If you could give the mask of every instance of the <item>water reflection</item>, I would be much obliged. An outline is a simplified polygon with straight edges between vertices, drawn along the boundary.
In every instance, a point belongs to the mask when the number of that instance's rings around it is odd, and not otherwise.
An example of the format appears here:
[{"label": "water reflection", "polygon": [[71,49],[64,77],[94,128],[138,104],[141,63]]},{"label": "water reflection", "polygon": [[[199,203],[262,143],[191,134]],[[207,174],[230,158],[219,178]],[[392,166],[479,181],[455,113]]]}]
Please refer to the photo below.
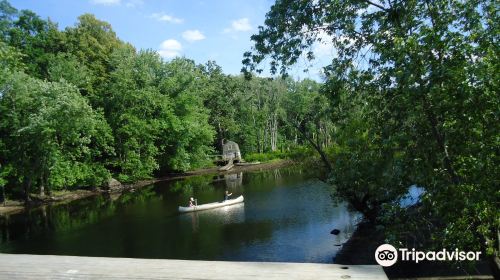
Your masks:
[{"label": "water reflection", "polygon": [[200,211],[184,213],[180,214],[180,219],[183,221],[187,221],[191,223],[193,231],[194,232],[199,230],[199,223],[200,219],[206,221],[223,225],[231,224],[244,223],[245,221],[245,210],[244,203],[240,203],[217,208]]},{"label": "water reflection", "polygon": [[[354,230],[357,214],[349,212],[344,204],[334,204],[330,198],[331,187],[314,178],[316,174],[298,167],[291,167],[261,172],[227,174],[216,178],[212,175],[192,177],[182,180],[163,182],[140,189],[135,192],[118,195],[94,197],[62,205],[55,205],[0,219],[0,252],[120,257],[193,259],[218,260],[321,262],[329,262],[339,249],[337,245],[345,242]],[[187,204],[189,197],[193,196],[202,204],[221,200],[226,189],[233,193],[234,197],[244,194],[245,203],[180,215],[177,211],[178,206]],[[342,232],[336,236],[329,234],[334,227]]]},{"label": "water reflection", "polygon": [[241,172],[239,173],[229,174],[225,174],[224,177],[226,185],[228,189],[233,189],[239,187],[241,187],[243,183],[243,173]]},{"label": "water reflection", "polygon": [[193,232],[197,232],[199,228],[199,213],[197,212],[193,212],[191,213],[187,213],[183,216],[189,216],[191,220],[192,230]]}]

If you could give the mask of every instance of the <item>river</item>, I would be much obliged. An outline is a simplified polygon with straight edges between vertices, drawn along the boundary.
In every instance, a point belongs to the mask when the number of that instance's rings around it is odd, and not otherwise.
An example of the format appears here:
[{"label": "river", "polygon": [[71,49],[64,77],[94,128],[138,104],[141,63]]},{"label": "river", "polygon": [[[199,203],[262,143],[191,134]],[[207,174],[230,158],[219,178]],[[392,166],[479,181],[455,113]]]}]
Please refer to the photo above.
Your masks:
[{"label": "river", "polygon": [[[317,179],[318,174],[298,166],[291,166],[278,169],[222,175],[208,175],[192,177],[175,181],[164,181],[127,193],[109,196],[97,196],[61,205],[46,206],[23,213],[0,218],[0,252],[10,253],[121,257],[245,261],[276,261],[330,263],[340,247],[352,234],[359,215],[348,210],[345,203],[335,203],[331,197],[331,187]],[[244,203],[217,209],[185,214],[177,214],[177,206],[186,205],[190,196],[194,196],[200,204],[222,200],[225,189],[233,193],[233,197],[244,195]],[[340,230],[340,235],[329,234],[334,227]]]}]

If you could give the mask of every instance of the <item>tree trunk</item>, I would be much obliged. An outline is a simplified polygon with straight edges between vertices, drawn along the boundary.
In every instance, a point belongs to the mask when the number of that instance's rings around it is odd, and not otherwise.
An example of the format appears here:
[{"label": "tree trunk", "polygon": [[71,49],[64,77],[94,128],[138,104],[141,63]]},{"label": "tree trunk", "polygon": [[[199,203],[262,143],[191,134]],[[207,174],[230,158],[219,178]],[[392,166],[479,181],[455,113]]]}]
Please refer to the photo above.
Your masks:
[{"label": "tree trunk", "polygon": [[24,181],[24,190],[25,204],[29,204],[31,200],[29,195],[31,188],[31,179],[30,177],[26,177]]},{"label": "tree trunk", "polygon": [[276,151],[277,149],[277,114],[275,113],[273,114],[272,114],[269,125],[270,127],[270,139],[271,151]]},{"label": "tree trunk", "polygon": [[46,180],[45,179],[44,172],[42,172],[40,182],[41,180],[40,184],[40,187],[39,194],[42,198],[43,197],[45,196],[45,184]]},{"label": "tree trunk", "polygon": [[327,169],[327,170],[329,173],[333,171],[333,168],[330,161],[329,161],[327,156],[325,152],[321,149],[321,147],[317,145],[313,139],[309,137],[297,126],[294,126],[313,147],[320,155],[322,161]]},{"label": "tree trunk", "polygon": [[267,131],[269,126],[267,125],[265,125],[264,128],[264,134],[262,138],[264,141],[263,145],[262,146],[262,150],[263,152],[266,151],[267,143],[267,133],[268,135]]},{"label": "tree trunk", "polygon": [[[424,109],[427,119],[431,126],[433,136],[437,143],[439,150],[444,154],[443,160],[443,164],[449,175],[453,184],[458,185],[460,181],[460,178],[456,172],[453,167],[452,161],[447,148],[446,141],[445,133],[439,131],[439,125],[438,120],[436,115],[432,109],[432,105],[426,97],[425,92],[421,95]],[[443,59],[444,57],[442,49],[440,47],[436,49],[438,54],[438,58],[437,62],[439,63],[437,70],[431,63],[431,77],[433,73],[439,73],[443,65]],[[430,21],[433,28],[435,28],[437,16],[436,11],[432,9],[431,5],[431,1],[426,1],[426,5],[431,21]],[[442,89],[442,81],[440,82],[438,81],[443,79],[442,76],[439,76],[440,79],[436,80],[431,78],[430,83],[436,84],[439,83]],[[425,87],[423,82],[419,81],[420,88],[424,89]]]},{"label": "tree trunk", "polygon": [[1,201],[3,206],[7,205],[6,204],[6,199],[5,190],[5,186],[1,186],[0,188],[2,189],[2,194]]},{"label": "tree trunk", "polygon": [[379,205],[382,205],[378,203],[376,205],[371,207],[368,205],[368,201],[370,197],[369,193],[365,193],[361,199],[354,195],[352,199],[349,200],[350,205],[356,210],[361,213],[363,214],[363,215],[370,223],[375,224],[380,210]]},{"label": "tree trunk", "polygon": [[263,153],[264,152],[266,143],[265,142],[266,139],[265,138],[266,135],[265,130],[266,130],[265,126],[261,129],[260,133],[261,131],[261,144],[260,151],[261,149],[260,153]]},{"label": "tree trunk", "polygon": [[274,143],[275,141],[275,150],[277,149],[278,141],[278,118],[276,113],[275,116],[275,125],[274,130],[275,134],[274,139],[275,137]]},{"label": "tree trunk", "polygon": [[218,139],[217,140],[217,148],[219,151],[221,155],[223,151],[224,137],[223,132],[219,121],[218,125],[217,134]]},{"label": "tree trunk", "polygon": [[443,153],[443,164],[453,183],[453,184],[458,185],[460,181],[459,177],[453,167],[451,158],[449,154],[444,133],[440,133],[438,126],[438,121],[436,116],[432,110],[429,101],[426,99],[425,94],[422,94],[422,99],[424,111],[426,115],[428,121],[431,126],[432,133],[440,151]]},{"label": "tree trunk", "polygon": [[40,186],[40,190],[39,194],[41,197],[45,196],[45,188],[43,182]]}]

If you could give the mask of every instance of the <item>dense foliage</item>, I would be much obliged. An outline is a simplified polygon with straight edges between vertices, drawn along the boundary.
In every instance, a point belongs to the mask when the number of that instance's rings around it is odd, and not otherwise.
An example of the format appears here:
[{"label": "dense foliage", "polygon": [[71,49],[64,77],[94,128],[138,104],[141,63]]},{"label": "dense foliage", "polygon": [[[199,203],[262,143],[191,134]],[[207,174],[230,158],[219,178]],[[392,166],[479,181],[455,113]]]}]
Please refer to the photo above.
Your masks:
[{"label": "dense foliage", "polygon": [[223,138],[233,140],[240,144],[243,156],[252,154],[249,160],[268,160],[288,155],[291,148],[305,145],[295,126],[323,146],[328,144],[328,127],[317,110],[315,103],[323,97],[319,93],[319,84],[309,80],[298,82],[290,80],[259,78],[248,81],[241,76],[227,76],[213,60],[201,66],[184,57],[165,61],[154,50],[138,50],[118,38],[110,25],[89,14],[81,15],[74,26],[60,30],[56,24],[27,10],[18,11],[6,1],[0,1],[0,187],[4,185],[8,196],[30,198],[30,194],[37,193],[43,196],[51,191],[86,187],[91,188],[103,186],[112,176],[123,182],[131,182],[171,172],[185,171],[212,164],[212,155],[221,154]]},{"label": "dense foliage", "polygon": [[[313,59],[312,49],[318,40],[330,40],[336,51],[331,64],[325,70],[327,78],[324,90],[330,101],[331,119],[335,128],[333,136],[336,146],[332,151],[332,181],[339,196],[344,198],[373,221],[386,221],[388,238],[412,245],[485,250],[490,255],[498,252],[498,241],[500,197],[500,159],[499,30],[499,6],[497,1],[480,0],[476,1],[392,1],[278,0],[267,15],[265,24],[252,38],[255,42],[254,50],[246,53],[244,61],[247,74],[258,70],[265,57],[271,58],[271,71],[283,73],[302,56]],[[415,184],[426,189],[419,208],[400,209],[398,202],[409,186]],[[399,228],[390,235],[390,228]]]}]

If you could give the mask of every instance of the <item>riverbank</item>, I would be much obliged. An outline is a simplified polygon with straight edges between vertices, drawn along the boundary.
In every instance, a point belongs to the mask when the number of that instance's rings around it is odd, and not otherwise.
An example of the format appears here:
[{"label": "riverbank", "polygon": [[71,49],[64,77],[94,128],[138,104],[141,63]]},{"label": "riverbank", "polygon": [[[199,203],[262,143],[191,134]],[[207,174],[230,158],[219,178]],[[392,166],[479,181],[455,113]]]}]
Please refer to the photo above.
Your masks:
[{"label": "riverbank", "polygon": [[231,169],[227,171],[220,171],[218,167],[197,169],[183,173],[173,173],[159,178],[155,178],[146,180],[142,180],[132,184],[124,184],[120,187],[112,190],[105,190],[101,189],[89,190],[77,189],[79,190],[58,192],[51,196],[40,197],[38,196],[34,196],[35,199],[30,206],[26,207],[23,201],[7,200],[5,206],[0,205],[0,215],[9,215],[18,213],[24,211],[28,208],[30,209],[50,204],[54,204],[67,203],[72,201],[86,198],[92,196],[137,189],[162,181],[176,180],[199,175],[218,174],[230,174],[242,172],[268,170],[288,166],[294,164],[295,162],[291,160],[275,160],[255,165],[239,166],[235,166]]}]

